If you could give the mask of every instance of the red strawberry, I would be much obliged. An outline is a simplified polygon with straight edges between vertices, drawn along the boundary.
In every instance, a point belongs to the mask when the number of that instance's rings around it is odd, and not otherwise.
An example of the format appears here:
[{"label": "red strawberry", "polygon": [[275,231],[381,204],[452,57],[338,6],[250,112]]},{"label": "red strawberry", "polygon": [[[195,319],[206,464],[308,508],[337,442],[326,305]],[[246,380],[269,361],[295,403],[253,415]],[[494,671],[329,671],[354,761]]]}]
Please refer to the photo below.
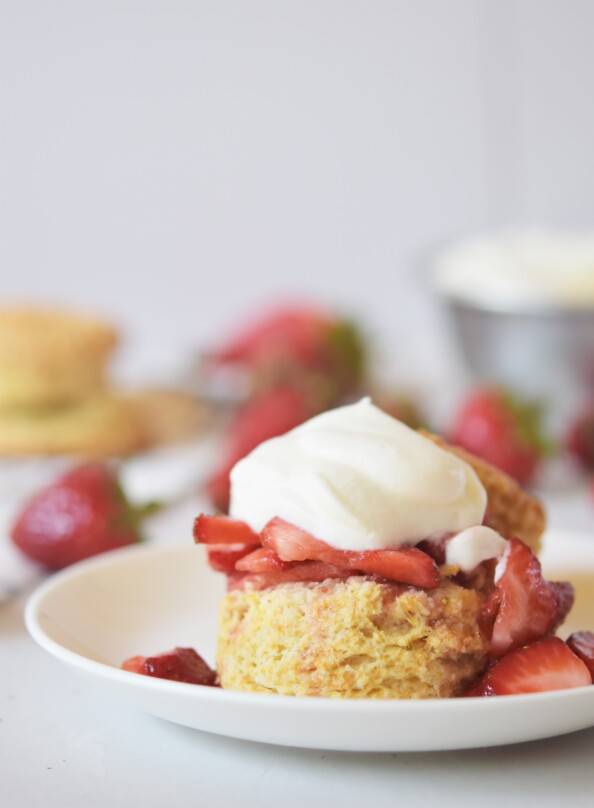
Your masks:
[{"label": "red strawberry", "polygon": [[194,536],[196,543],[206,544],[208,562],[214,570],[230,574],[234,572],[236,563],[245,556],[251,553],[255,547],[260,545],[260,537],[245,522],[224,516],[209,516],[201,513],[194,522]]},{"label": "red strawberry", "polygon": [[252,364],[270,355],[285,357],[289,356],[306,365],[316,363],[325,334],[334,321],[334,316],[313,306],[289,306],[268,312],[242,329],[213,354],[213,358],[220,363],[243,363]]},{"label": "red strawberry", "polygon": [[586,664],[594,680],[594,632],[582,631],[573,634],[568,638],[567,643],[573,652]]},{"label": "red strawberry", "polygon": [[248,524],[240,520],[236,520],[226,516],[209,516],[201,513],[196,519],[194,525],[194,536],[197,543],[216,545],[235,544],[260,545],[260,536],[252,530]]},{"label": "red strawberry", "polygon": [[41,490],[28,501],[12,527],[11,538],[18,548],[30,558],[50,569],[58,569],[94,555],[139,541],[138,525],[141,518],[151,510],[152,506],[136,509],[130,506],[123,494],[114,471],[107,466],[99,463],[90,463],[75,468]]},{"label": "red strawberry", "polygon": [[509,653],[491,667],[477,684],[470,688],[465,695],[470,696],[489,696],[521,694],[573,688],[592,684],[592,677],[587,667],[563,641],[555,637],[550,637],[517,649]]},{"label": "red strawberry", "polygon": [[253,546],[242,544],[231,544],[227,545],[206,545],[208,563],[213,570],[227,574],[231,574],[235,572],[237,562],[253,551]]},{"label": "red strawberry", "polygon": [[485,388],[474,391],[464,402],[456,417],[450,436],[451,441],[496,466],[514,478],[522,485],[528,485],[532,480],[546,451],[546,445],[540,433],[540,413],[538,407],[532,404],[521,403],[504,391],[496,388]]},{"label": "red strawberry", "polygon": [[496,583],[494,591],[485,602],[485,610],[491,614],[496,611],[491,640],[490,655],[498,658],[512,649],[541,638],[552,631],[563,618],[573,603],[573,591],[569,584],[553,584],[544,580],[541,573],[541,565],[529,548],[517,539],[511,539],[503,574]]},{"label": "red strawberry", "polygon": [[290,564],[280,560],[274,551],[266,548],[260,548],[253,551],[239,560],[236,564],[235,569],[239,571],[252,573],[273,572],[289,568]]},{"label": "red strawberry", "polygon": [[139,656],[131,657],[121,665],[124,670],[149,676],[193,684],[212,686],[216,685],[216,672],[212,670],[202,658],[194,649],[176,647],[172,651],[149,657]]},{"label": "red strawberry", "polygon": [[587,471],[594,471],[594,408],[590,407],[577,416],[574,421],[570,424],[565,437],[565,445],[568,452],[579,464],[583,468]]},{"label": "red strawberry", "polygon": [[289,386],[285,386],[268,390],[250,401],[241,409],[230,426],[226,437],[222,462],[207,484],[208,495],[217,509],[226,512],[229,506],[230,487],[229,474],[235,464],[264,441],[283,434],[304,422],[314,413],[301,391]]},{"label": "red strawberry", "polygon": [[318,561],[349,570],[384,577],[395,581],[425,588],[435,588],[439,583],[439,577],[435,563],[427,554],[415,548],[402,548],[391,550],[363,551],[364,552],[337,550],[329,545],[279,518],[274,518],[262,530],[262,544],[274,551],[282,561]]}]

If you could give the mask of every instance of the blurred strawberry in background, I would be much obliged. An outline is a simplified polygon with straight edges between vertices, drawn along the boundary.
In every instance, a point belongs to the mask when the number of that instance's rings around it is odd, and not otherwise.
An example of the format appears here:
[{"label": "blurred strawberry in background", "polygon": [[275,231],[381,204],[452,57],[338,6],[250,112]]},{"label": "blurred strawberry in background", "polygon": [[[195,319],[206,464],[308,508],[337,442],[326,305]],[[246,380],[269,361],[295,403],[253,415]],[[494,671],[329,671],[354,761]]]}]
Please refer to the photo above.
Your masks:
[{"label": "blurred strawberry in background", "polygon": [[582,410],[576,418],[570,423],[565,436],[565,445],[568,452],[573,459],[577,461],[578,465],[586,471],[594,471],[594,405],[590,405]]},{"label": "blurred strawberry in background", "polygon": [[541,429],[541,411],[538,404],[522,401],[505,389],[496,387],[483,387],[472,391],[463,401],[455,417],[453,427],[449,435],[451,442],[481,457],[513,477],[522,485],[529,485],[534,479],[549,448]]},{"label": "blurred strawberry in background", "polygon": [[217,510],[228,511],[230,486],[229,475],[234,464],[265,440],[281,435],[299,425],[320,410],[313,402],[309,402],[303,392],[297,388],[284,385],[258,393],[241,407],[231,422],[226,433],[222,449],[220,465],[207,483],[207,493]]},{"label": "blurred strawberry in background", "polygon": [[367,374],[366,349],[363,338],[357,327],[347,320],[315,305],[289,305],[270,310],[244,327],[205,356],[202,369],[203,375],[215,375],[219,369],[234,369],[244,376],[247,396],[232,418],[224,437],[219,464],[207,484],[207,492],[214,506],[221,511],[227,511],[229,504],[229,474],[234,464],[267,439],[281,435],[319,413],[362,394]]},{"label": "blurred strawberry in background", "polygon": [[224,436],[219,463],[207,483],[206,491],[214,507],[223,512],[228,511],[230,490],[229,473],[237,462],[264,441],[283,434],[317,414],[367,394],[384,409],[413,427],[419,427],[424,421],[413,397],[400,390],[393,392],[374,389],[370,366],[370,350],[363,333],[353,322],[318,305],[287,305],[269,310],[243,327],[217,347],[204,355],[201,370],[202,378],[206,385],[220,373],[235,372],[243,378],[243,400],[232,416]]},{"label": "blurred strawberry in background", "polygon": [[25,555],[49,569],[55,570],[100,553],[140,541],[139,529],[142,519],[158,507],[155,502],[139,507],[132,506],[126,499],[114,470],[104,463],[88,463],[74,468],[35,494],[24,506],[12,527],[11,536],[14,543]]},{"label": "blurred strawberry in background", "polygon": [[253,390],[266,389],[279,384],[294,384],[306,388],[326,406],[330,406],[345,396],[354,394],[361,389],[366,373],[366,351],[363,338],[359,330],[352,322],[316,305],[289,305],[270,310],[240,329],[229,339],[206,355],[206,372],[221,367],[234,367],[242,370],[249,375],[249,388]]}]

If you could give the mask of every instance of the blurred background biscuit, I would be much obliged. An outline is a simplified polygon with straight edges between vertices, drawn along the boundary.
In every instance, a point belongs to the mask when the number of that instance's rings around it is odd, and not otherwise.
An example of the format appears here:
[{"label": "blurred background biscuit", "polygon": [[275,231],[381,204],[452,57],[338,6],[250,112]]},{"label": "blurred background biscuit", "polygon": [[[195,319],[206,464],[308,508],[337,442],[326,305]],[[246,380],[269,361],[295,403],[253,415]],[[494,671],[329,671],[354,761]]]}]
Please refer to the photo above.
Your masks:
[{"label": "blurred background biscuit", "polygon": [[111,325],[96,319],[57,309],[28,307],[0,308],[0,410],[24,407],[43,407],[69,404],[97,394],[104,388],[108,361],[117,343],[117,333]]},{"label": "blurred background biscuit", "polygon": [[136,403],[124,396],[116,394],[108,394],[87,399],[82,402],[62,407],[15,410],[0,412],[0,456],[77,455],[96,457],[124,456],[147,447],[148,441],[143,421]]}]

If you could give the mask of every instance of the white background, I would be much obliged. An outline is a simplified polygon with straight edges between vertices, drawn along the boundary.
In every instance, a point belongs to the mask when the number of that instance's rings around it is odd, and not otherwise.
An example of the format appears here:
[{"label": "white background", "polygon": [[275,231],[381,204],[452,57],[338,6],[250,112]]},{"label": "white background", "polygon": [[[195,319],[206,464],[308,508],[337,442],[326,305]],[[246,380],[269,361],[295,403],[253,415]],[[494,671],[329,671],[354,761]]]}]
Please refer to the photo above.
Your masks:
[{"label": "white background", "polygon": [[0,0],[0,274],[2,299],[47,299],[85,305],[113,315],[129,331],[128,356],[142,366],[170,361],[192,345],[212,338],[246,309],[281,293],[320,297],[360,313],[396,349],[404,339],[413,363],[436,363],[434,316],[417,271],[420,259],[431,246],[452,235],[513,222],[588,226],[594,209],[594,106],[592,102],[594,3],[584,0],[343,0],[102,0]]}]

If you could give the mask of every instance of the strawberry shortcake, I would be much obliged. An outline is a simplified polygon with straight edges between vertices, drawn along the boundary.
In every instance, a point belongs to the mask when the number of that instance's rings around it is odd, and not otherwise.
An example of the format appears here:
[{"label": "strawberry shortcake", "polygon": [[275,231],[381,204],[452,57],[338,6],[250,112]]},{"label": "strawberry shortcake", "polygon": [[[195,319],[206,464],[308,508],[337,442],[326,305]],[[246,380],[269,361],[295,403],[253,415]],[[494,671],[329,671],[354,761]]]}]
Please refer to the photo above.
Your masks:
[{"label": "strawberry shortcake", "polygon": [[573,604],[571,585],[544,581],[535,553],[545,520],[540,505],[500,472],[405,426],[365,400],[321,414],[281,437],[263,443],[234,467],[231,476],[230,516],[198,516],[194,539],[205,546],[211,566],[228,576],[228,591],[222,602],[216,671],[223,688],[301,696],[420,698],[483,695],[571,687],[592,683],[591,674],[582,655],[553,635]]}]

